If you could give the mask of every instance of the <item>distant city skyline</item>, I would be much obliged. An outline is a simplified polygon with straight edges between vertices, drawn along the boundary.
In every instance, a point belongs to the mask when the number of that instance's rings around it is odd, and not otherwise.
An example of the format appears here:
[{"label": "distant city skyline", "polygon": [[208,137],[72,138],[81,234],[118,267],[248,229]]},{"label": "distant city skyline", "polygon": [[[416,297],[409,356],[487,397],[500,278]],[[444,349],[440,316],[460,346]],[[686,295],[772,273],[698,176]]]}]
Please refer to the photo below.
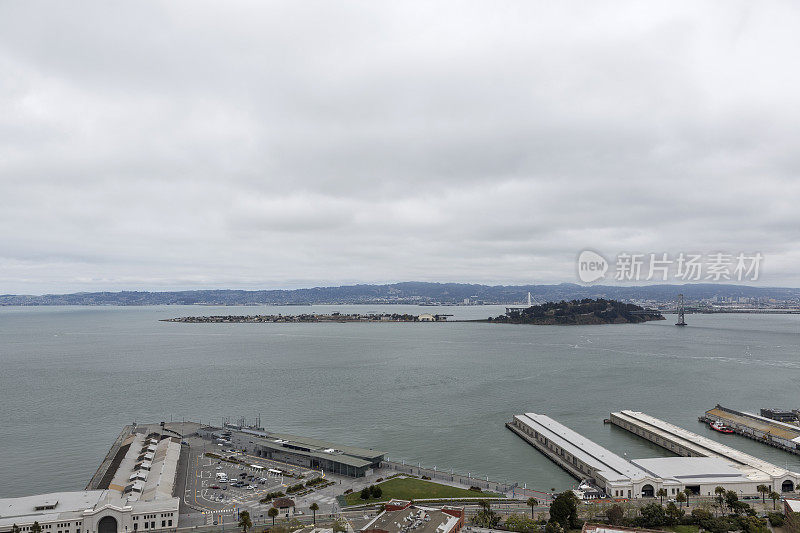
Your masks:
[{"label": "distant city skyline", "polygon": [[582,250],[596,250],[611,259],[621,253],[763,254],[757,286],[800,287],[800,154],[800,71],[792,66],[800,43],[800,6],[790,3],[694,2],[597,4],[414,2],[224,3],[179,2],[46,4],[13,1],[0,4],[0,264],[0,294],[68,293],[82,291],[292,288],[415,281],[509,284],[577,282],[576,259]]}]

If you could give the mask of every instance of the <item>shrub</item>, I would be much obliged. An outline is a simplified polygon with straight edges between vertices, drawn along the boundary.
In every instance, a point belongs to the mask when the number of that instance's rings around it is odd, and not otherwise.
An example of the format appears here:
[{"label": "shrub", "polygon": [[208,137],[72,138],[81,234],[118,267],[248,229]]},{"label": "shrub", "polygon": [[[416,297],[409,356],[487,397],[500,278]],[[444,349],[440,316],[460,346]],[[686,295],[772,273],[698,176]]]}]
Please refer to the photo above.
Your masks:
[{"label": "shrub", "polygon": [[782,513],[774,512],[768,513],[768,518],[771,525],[775,527],[783,527],[785,523],[785,519]]},{"label": "shrub", "polygon": [[299,491],[304,489],[304,485],[301,483],[290,486],[286,489],[286,493],[288,494],[292,494]]}]

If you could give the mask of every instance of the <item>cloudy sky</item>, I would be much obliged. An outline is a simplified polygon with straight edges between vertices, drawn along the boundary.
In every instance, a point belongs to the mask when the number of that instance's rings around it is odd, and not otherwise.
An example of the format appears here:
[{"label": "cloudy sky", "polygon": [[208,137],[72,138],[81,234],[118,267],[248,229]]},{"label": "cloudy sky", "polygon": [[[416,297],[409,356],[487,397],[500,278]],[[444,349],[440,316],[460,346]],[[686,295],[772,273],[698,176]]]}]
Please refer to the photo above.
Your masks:
[{"label": "cloudy sky", "polygon": [[800,286],[800,31],[800,6],[792,2],[576,2],[216,2],[38,2],[10,0],[0,3],[0,293],[70,292],[80,290],[295,287],[328,284],[414,280],[513,283],[576,281],[575,257],[586,247],[603,253],[762,252],[760,284]]}]

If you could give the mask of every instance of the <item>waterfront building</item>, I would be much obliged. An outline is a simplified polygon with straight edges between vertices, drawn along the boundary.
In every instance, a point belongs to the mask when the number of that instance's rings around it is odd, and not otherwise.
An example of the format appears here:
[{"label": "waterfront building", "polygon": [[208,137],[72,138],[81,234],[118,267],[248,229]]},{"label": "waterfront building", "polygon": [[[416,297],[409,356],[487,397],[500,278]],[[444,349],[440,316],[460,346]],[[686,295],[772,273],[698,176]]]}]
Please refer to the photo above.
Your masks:
[{"label": "waterfront building", "polygon": [[0,498],[0,533],[10,532],[15,524],[24,533],[29,533],[37,521],[43,533],[139,533],[175,529],[178,524],[179,498],[172,496],[181,446],[179,439],[164,436],[157,432],[149,432],[148,426],[140,426],[141,432],[133,432],[120,441],[111,459],[98,477],[98,487],[83,491],[61,492],[14,498]]},{"label": "waterfront building", "polygon": [[575,477],[601,489],[611,498],[652,498],[663,488],[671,498],[687,490],[700,495],[713,495],[716,487],[721,486],[738,494],[756,495],[758,486],[763,484],[776,491],[791,492],[797,485],[800,475],[710,440],[644,414],[630,411],[611,414],[611,422],[659,445],[679,456],[673,457],[629,460],[618,455],[544,415],[533,413],[517,415],[506,426]]},{"label": "waterfront building", "polygon": [[385,452],[351,446],[344,446],[316,439],[280,433],[276,433],[226,423],[224,428],[203,427],[197,433],[206,438],[215,438],[224,437],[231,447],[256,456],[304,467],[354,477],[363,477],[372,473],[385,458]]}]

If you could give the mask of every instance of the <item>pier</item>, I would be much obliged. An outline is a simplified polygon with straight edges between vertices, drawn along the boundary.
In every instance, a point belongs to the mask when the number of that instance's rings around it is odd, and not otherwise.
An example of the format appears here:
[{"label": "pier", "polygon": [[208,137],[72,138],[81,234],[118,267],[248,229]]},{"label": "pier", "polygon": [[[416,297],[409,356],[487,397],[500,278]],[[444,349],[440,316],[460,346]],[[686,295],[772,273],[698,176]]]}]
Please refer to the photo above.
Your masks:
[{"label": "pier", "polygon": [[686,457],[698,457],[715,458],[731,465],[742,473],[749,480],[762,480],[767,484],[774,487],[776,491],[785,492],[794,491],[800,479],[800,474],[793,472],[710,439],[641,412],[625,410],[611,414],[609,422],[654,443],[678,455]]},{"label": "pier", "polygon": [[724,407],[718,404],[714,408],[707,411],[698,419],[703,423],[710,423],[719,421],[730,428],[737,434],[796,455],[800,455],[800,426],[774,420],[761,416]]}]

